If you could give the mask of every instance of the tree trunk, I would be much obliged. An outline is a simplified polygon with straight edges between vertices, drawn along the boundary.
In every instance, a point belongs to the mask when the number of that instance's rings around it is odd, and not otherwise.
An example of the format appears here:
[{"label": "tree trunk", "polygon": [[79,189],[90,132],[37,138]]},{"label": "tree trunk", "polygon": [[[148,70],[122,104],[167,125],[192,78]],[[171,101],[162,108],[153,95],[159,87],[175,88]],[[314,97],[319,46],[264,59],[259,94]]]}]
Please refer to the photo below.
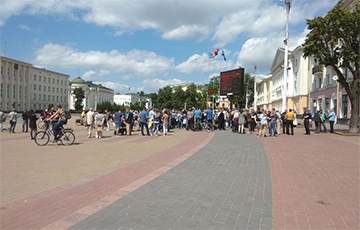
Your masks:
[{"label": "tree trunk", "polygon": [[350,95],[349,93],[349,97],[351,105],[351,114],[349,127],[349,131],[350,133],[354,133],[358,132],[359,116],[359,95],[357,94],[355,89],[352,89],[352,91]]}]

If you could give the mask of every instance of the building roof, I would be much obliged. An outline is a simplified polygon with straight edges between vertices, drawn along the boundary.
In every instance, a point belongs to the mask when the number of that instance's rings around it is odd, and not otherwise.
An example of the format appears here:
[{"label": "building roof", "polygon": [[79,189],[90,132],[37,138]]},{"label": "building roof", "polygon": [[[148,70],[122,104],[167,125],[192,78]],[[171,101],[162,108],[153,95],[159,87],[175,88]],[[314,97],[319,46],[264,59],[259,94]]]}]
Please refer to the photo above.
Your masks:
[{"label": "building roof", "polygon": [[82,84],[86,84],[87,82],[81,78],[79,77],[76,78],[69,83],[73,84],[71,83]]}]

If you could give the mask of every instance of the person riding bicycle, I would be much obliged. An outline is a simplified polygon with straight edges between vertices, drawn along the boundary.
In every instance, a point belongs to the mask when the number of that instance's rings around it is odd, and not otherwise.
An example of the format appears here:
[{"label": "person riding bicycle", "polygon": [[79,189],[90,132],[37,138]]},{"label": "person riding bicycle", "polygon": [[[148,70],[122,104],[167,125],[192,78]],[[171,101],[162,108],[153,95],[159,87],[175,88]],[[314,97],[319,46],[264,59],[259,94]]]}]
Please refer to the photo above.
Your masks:
[{"label": "person riding bicycle", "polygon": [[57,119],[59,119],[53,125],[53,130],[54,140],[50,141],[53,143],[57,142],[59,140],[58,137],[59,131],[61,126],[62,127],[66,122],[65,112],[62,110],[62,106],[59,104],[57,104],[57,109],[55,113],[50,117],[48,119],[49,121],[53,121]]}]

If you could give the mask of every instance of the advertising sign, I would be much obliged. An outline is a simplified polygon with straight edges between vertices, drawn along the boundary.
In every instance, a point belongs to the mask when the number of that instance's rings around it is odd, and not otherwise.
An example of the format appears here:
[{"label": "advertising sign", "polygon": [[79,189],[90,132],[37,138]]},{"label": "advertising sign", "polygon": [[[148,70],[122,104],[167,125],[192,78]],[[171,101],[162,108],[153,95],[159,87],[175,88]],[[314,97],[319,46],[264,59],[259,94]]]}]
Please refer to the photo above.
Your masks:
[{"label": "advertising sign", "polygon": [[244,94],[244,68],[240,68],[236,69],[223,72],[220,73],[220,94],[221,96],[232,95],[240,95]]}]

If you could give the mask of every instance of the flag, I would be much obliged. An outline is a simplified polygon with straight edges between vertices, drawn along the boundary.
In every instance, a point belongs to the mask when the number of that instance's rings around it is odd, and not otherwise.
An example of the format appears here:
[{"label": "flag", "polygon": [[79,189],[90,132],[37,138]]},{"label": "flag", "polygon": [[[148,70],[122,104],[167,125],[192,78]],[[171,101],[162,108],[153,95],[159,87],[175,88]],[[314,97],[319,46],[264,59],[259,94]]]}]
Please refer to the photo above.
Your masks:
[{"label": "flag", "polygon": [[222,57],[223,55],[224,61],[228,61],[226,59],[224,50],[222,50],[222,55],[221,53]]}]

